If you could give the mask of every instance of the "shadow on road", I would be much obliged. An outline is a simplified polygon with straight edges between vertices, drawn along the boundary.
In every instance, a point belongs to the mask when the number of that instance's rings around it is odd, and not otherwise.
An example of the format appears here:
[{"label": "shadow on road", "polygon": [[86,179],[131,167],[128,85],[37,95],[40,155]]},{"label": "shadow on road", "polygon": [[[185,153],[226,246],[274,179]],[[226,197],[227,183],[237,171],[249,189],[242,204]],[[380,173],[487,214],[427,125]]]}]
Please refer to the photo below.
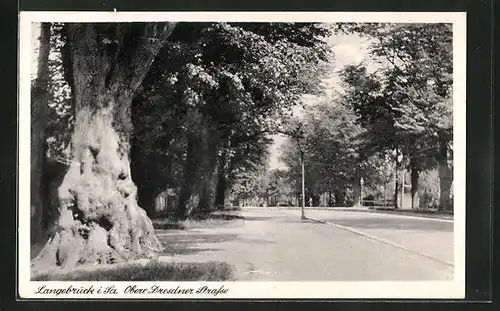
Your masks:
[{"label": "shadow on road", "polygon": [[273,217],[267,216],[245,216],[244,215],[243,220],[248,221],[266,221],[272,218]]},{"label": "shadow on road", "polygon": [[306,224],[304,223],[311,224],[324,225],[324,224],[318,221],[307,219],[303,220],[301,219],[280,219],[276,222],[291,224]]},{"label": "shadow on road", "polygon": [[190,231],[167,231],[157,234],[158,238],[164,247],[163,256],[182,255],[190,255],[205,252],[211,252],[223,250],[225,246],[221,244],[236,241],[250,245],[255,244],[265,245],[266,244],[275,244],[273,240],[250,238],[246,238],[236,233],[201,233],[189,230]]},{"label": "shadow on road", "polygon": [[205,247],[202,244],[214,244],[226,242],[237,239],[238,235],[236,234],[198,234],[194,233],[182,234],[177,234],[170,233],[157,236],[164,247],[164,252],[160,255],[181,255],[194,254],[209,251],[217,251],[217,248]]}]

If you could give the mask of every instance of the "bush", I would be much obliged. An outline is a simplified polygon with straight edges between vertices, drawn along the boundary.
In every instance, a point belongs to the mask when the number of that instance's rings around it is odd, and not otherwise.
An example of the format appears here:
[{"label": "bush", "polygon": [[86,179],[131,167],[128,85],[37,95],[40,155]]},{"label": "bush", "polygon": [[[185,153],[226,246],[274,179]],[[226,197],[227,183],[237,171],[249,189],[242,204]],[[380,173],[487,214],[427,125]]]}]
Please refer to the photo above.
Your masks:
[{"label": "bush", "polygon": [[433,170],[429,171],[421,172],[419,179],[419,188],[420,204],[421,208],[437,208],[439,204],[440,192],[440,187],[439,178],[437,170]]}]

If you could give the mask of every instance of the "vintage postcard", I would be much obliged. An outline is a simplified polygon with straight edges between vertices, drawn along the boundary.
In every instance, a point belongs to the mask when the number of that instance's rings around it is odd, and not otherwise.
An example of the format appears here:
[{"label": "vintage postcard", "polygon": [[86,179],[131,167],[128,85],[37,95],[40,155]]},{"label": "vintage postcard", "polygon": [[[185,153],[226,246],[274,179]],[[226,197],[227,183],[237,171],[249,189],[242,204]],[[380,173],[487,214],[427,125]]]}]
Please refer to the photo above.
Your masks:
[{"label": "vintage postcard", "polygon": [[20,298],[44,299],[67,298],[193,299],[280,298],[366,299],[383,298],[463,298],[465,294],[465,165],[466,13],[454,12],[358,12],[114,12],[21,12],[19,42],[19,117],[18,292]]}]

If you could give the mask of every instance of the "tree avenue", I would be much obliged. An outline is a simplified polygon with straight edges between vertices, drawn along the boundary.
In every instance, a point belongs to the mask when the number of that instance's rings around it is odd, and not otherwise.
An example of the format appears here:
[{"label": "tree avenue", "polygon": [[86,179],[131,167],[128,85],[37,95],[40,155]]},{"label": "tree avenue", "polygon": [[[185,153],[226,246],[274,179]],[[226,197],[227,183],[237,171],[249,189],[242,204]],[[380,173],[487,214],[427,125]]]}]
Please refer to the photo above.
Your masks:
[{"label": "tree avenue", "polygon": [[[265,157],[270,140],[267,136],[274,130],[278,117],[287,113],[303,94],[319,91],[322,64],[328,60],[329,52],[324,39],[329,31],[320,25],[291,23],[243,24],[209,23],[115,23],[50,24],[43,23],[38,65],[39,73],[34,85],[38,88],[33,120],[47,120],[46,129],[32,138],[42,147],[33,149],[32,161],[39,170],[32,170],[32,181],[42,177],[48,182],[44,189],[38,182],[32,183],[32,219],[33,243],[47,242],[32,263],[34,269],[57,266],[67,269],[82,264],[113,263],[140,258],[155,258],[162,250],[147,212],[154,215],[154,199],[162,191],[173,188],[177,196],[174,217],[183,219],[195,213],[212,210],[225,205],[232,189],[242,174],[257,169]],[[49,87],[41,78],[45,75],[48,59],[51,66]],[[37,95],[44,92],[49,95],[43,97]]]},{"label": "tree avenue", "polygon": [[291,24],[213,23],[203,24],[181,23],[175,29],[146,79],[143,91],[136,99],[134,107],[135,135],[133,149],[133,175],[139,186],[139,199],[149,212],[153,212],[153,200],[167,186],[178,190],[176,217],[183,219],[191,214],[225,206],[232,188],[243,171],[256,169],[261,163],[270,141],[267,136],[274,131],[281,116],[285,115],[303,94],[320,91],[321,64],[328,60],[328,50],[324,41],[319,40],[329,32],[315,24]]},{"label": "tree avenue", "polygon": [[[200,217],[214,211],[251,202],[255,205],[300,205],[303,176],[306,205],[351,206],[360,204],[364,188],[379,188],[394,193],[394,206],[399,206],[397,193],[404,185],[397,173],[393,189],[385,189],[394,171],[410,170],[412,205],[418,208],[419,184],[428,179],[427,170],[436,169],[439,177],[439,205],[441,209],[452,209],[452,48],[450,24],[363,24],[343,23],[328,25],[313,23],[187,23],[41,23],[36,53],[37,71],[32,80],[31,219],[32,252],[38,254],[31,262],[35,270],[55,266],[67,269],[84,264],[106,264],[160,256],[163,246],[156,236],[151,217],[166,217],[178,220]],[[368,57],[376,69],[361,63],[339,68],[342,89],[330,96],[325,81],[335,61],[328,38],[336,33],[357,34],[369,40]],[[284,169],[270,168],[272,136],[279,133],[288,135],[280,151]],[[305,94],[318,99],[299,116],[292,109],[303,102]],[[164,198],[161,212],[159,198]]]}]

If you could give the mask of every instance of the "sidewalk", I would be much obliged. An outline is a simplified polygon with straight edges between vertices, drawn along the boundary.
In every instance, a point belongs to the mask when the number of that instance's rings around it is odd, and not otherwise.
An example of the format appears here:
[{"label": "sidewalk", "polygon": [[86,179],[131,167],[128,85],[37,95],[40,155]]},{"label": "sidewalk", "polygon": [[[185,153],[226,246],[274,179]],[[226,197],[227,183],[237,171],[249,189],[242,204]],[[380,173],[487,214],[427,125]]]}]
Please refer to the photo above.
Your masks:
[{"label": "sidewalk", "polygon": [[[415,217],[429,218],[449,220],[453,220],[454,218],[453,214],[436,212],[428,211],[430,212],[417,211],[405,210],[383,209],[372,208],[366,207],[358,208],[360,207],[305,207],[305,210],[321,210],[340,211],[363,212],[370,213],[389,214],[406,216]],[[293,210],[300,210],[300,207],[281,207],[282,209]]]}]

